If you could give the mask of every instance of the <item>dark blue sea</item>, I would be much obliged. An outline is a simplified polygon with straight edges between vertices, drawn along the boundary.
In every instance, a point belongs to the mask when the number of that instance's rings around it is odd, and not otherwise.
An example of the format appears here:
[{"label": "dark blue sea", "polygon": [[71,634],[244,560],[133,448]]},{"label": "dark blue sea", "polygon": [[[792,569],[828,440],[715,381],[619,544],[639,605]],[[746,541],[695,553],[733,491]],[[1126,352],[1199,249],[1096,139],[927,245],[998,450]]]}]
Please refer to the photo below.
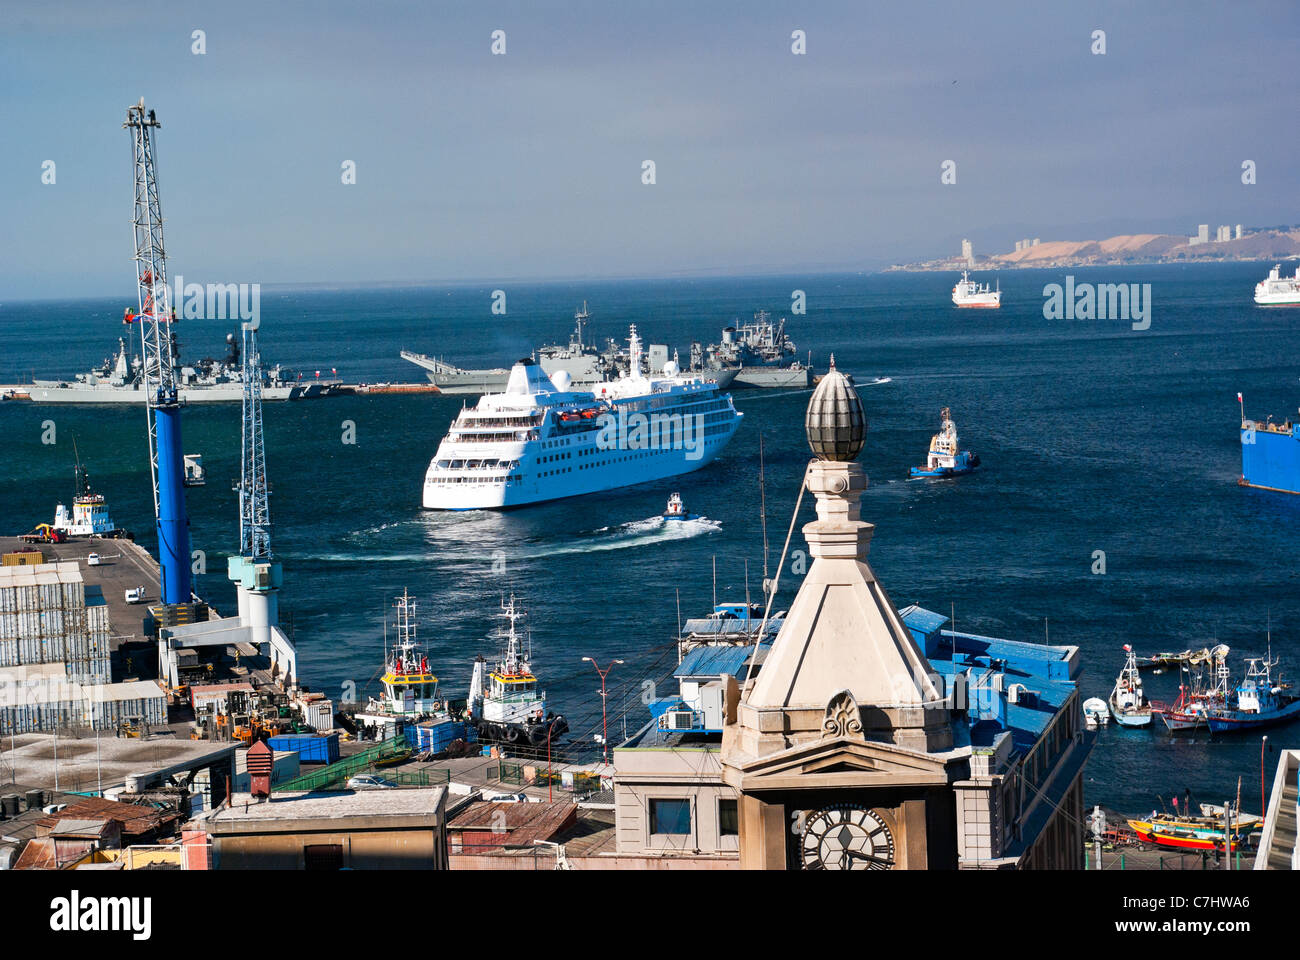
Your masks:
[{"label": "dark blue sea", "polygon": [[[957,311],[949,304],[950,274],[891,274],[382,288],[262,289],[262,356],[313,374],[335,368],[348,381],[418,381],[423,373],[398,357],[401,348],[442,355],[463,366],[503,366],[541,343],[566,340],[576,306],[588,300],[594,337],[622,337],[635,321],[648,342],[715,341],[722,327],[763,308],[788,317],[793,289],[807,291],[807,316],[789,317],[793,340],[823,369],[829,354],[859,381],[869,421],[863,515],[877,525],[869,560],[898,607],[913,602],[956,616],[959,629],[1009,638],[1075,644],[1083,650],[1083,696],[1108,694],[1128,642],[1141,653],[1227,642],[1237,674],[1244,656],[1264,653],[1268,624],[1285,672],[1300,673],[1300,593],[1295,572],[1300,497],[1240,488],[1237,391],[1245,393],[1247,415],[1288,417],[1300,406],[1300,311],[1255,309],[1249,295],[1270,264],[1190,265],[1004,272],[1001,311]],[[611,672],[611,738],[643,723],[642,682],[671,674],[678,617],[710,611],[715,559],[719,600],[760,594],[759,435],[765,441],[769,533],[776,558],[809,453],[801,427],[808,391],[737,392],[744,424],[716,463],[679,480],[498,514],[431,514],[419,508],[423,470],[463,398],[383,395],[267,405],[265,414],[276,554],[283,562],[282,619],[297,643],[304,682],[337,697],[349,681],[364,692],[378,674],[384,617],[402,589],[418,597],[420,629],[446,690],[462,696],[503,592],[520,594],[530,611],[535,665],[554,704],[588,745],[600,726],[598,678],[583,656],[627,661]],[[153,547],[143,410],[60,406],[0,403],[0,529],[15,534],[51,518],[56,501],[72,494],[73,438],[118,521]],[[1103,730],[1087,772],[1087,801],[1140,813],[1185,790],[1215,803],[1234,796],[1241,776],[1246,809],[1259,807],[1260,737],[1178,739],[1159,731]],[[85,370],[113,349],[130,290],[110,299],[0,303],[0,384]],[[210,483],[189,493],[193,546],[209,556],[197,591],[224,610],[234,607],[223,559],[236,543],[236,503],[228,481],[239,472],[239,410],[228,406],[185,410],[185,447],[204,456]],[[1151,283],[1151,329],[1136,333],[1127,320],[1044,320],[1042,287],[1069,274],[1078,281]],[[984,461],[980,473],[950,482],[908,482],[907,468],[921,462],[943,406],[951,407],[963,440]],[[720,526],[669,535],[649,524],[674,489]],[[183,321],[182,357],[219,356],[231,322]],[[1169,673],[1147,680],[1150,696],[1173,699],[1178,676]],[[1270,746],[1300,746],[1300,725],[1269,731]],[[491,289],[507,290],[507,316],[490,313]],[[778,606],[787,606],[799,579],[786,571]],[[41,444],[44,420],[55,421],[58,443]],[[345,420],[355,423],[356,444],[342,443]],[[1105,574],[1093,574],[1095,550],[1105,553]]]}]

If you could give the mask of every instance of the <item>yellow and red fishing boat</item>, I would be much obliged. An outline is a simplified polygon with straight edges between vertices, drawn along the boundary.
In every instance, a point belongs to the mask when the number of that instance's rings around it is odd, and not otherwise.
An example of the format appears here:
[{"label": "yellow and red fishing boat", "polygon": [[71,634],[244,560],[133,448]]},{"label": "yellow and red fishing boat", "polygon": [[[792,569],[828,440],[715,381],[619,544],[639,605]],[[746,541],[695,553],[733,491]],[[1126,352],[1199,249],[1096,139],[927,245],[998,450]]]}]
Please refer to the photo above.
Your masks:
[{"label": "yellow and red fishing boat", "polygon": [[1222,817],[1199,817],[1154,812],[1148,819],[1129,819],[1128,824],[1143,841],[1158,845],[1183,849],[1209,851],[1220,850],[1234,851],[1243,836],[1242,825],[1234,824],[1237,828],[1229,838],[1225,833],[1225,826]]}]

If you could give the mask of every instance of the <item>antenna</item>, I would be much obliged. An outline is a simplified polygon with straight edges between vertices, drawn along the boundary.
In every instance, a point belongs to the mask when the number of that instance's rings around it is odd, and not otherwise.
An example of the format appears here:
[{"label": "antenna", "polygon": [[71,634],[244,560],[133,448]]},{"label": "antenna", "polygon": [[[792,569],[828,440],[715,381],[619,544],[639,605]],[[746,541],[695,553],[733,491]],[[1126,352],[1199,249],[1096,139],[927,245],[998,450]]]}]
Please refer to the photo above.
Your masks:
[{"label": "antenna", "polygon": [[713,573],[713,606],[716,611],[717,603],[717,584],[716,561],[716,554],[712,557]]}]

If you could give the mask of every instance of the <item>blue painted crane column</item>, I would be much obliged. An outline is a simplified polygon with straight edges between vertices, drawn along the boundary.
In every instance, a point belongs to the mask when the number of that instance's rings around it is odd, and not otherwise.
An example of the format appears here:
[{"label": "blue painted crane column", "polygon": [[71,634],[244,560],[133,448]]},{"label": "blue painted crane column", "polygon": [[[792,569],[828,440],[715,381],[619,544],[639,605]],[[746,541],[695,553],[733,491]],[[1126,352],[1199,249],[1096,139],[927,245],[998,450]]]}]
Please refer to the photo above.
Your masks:
[{"label": "blue painted crane column", "polygon": [[192,596],[191,563],[189,525],[186,508],[184,488],[183,448],[181,435],[180,404],[175,402],[155,407],[158,454],[158,530],[159,558],[162,571],[162,601],[167,604],[190,603]]}]

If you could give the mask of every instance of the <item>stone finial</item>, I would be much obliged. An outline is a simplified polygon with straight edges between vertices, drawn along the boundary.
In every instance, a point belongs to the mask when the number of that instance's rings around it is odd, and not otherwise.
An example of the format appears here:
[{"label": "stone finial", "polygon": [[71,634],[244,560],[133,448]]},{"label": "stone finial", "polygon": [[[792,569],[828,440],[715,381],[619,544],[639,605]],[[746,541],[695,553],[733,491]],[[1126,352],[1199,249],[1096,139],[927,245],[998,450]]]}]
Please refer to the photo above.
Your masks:
[{"label": "stone finial", "polygon": [[866,430],[866,421],[861,401],[849,378],[836,369],[832,354],[829,368],[810,398],[805,421],[807,439],[814,454],[824,461],[845,462],[856,460],[864,446]]}]

